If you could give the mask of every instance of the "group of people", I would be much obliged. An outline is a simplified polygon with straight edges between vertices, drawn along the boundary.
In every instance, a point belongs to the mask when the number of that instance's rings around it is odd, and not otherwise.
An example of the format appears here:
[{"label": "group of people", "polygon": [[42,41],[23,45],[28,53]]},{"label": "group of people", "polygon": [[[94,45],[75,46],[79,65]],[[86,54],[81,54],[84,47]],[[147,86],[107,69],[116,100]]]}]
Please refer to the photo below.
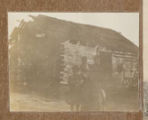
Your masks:
[{"label": "group of people", "polygon": [[138,65],[137,64],[135,65],[129,62],[128,64],[126,63],[122,64],[124,63],[120,64],[122,63],[118,64],[118,65],[117,69],[119,74],[122,76],[121,83],[125,85],[126,87],[130,87],[133,86],[134,87],[138,85],[138,76],[139,78]]},{"label": "group of people", "polygon": [[71,111],[96,111],[100,110],[100,109],[103,104],[105,100],[105,91],[101,88],[101,84],[103,79],[101,70],[99,62],[97,56],[94,59],[94,64],[88,66],[87,59],[87,57],[84,57],[82,58],[82,62],[80,66],[73,66],[72,68],[72,72],[73,74],[69,77],[68,88],[69,86],[68,95],[67,93],[68,97],[67,102],[70,106]]}]

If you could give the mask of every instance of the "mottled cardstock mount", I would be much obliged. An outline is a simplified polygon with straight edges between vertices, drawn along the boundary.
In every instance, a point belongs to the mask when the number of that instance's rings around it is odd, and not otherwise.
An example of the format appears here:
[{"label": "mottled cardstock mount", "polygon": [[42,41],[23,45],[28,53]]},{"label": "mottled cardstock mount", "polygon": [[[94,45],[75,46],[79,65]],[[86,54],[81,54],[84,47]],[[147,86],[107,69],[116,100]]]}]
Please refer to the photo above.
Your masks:
[{"label": "mottled cardstock mount", "polygon": [[[143,101],[142,103],[143,94],[142,87],[143,89],[142,81],[143,77],[142,72],[143,74],[142,59],[142,0],[43,0],[0,0],[0,120],[54,120],[142,120],[142,115]],[[69,112],[61,113],[52,113],[30,112],[9,112],[9,82],[8,77],[9,79],[8,70],[8,26],[7,17],[8,19],[7,13],[10,12],[16,12],[14,11],[19,12],[139,12],[140,14],[140,31],[139,29],[140,34],[139,38],[140,42],[139,52],[140,54],[139,59],[140,57],[140,81],[139,96],[140,100],[139,104],[140,108],[139,112],[135,112],[131,113],[127,112],[93,112],[73,113]]]}]

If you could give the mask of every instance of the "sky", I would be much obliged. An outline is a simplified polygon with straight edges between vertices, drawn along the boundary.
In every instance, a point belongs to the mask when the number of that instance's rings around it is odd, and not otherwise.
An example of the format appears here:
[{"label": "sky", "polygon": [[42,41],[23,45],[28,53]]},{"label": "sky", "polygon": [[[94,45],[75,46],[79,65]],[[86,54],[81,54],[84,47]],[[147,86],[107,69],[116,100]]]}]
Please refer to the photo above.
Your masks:
[{"label": "sky", "polygon": [[144,74],[144,81],[147,81],[148,83],[148,54],[147,56],[148,52],[148,6],[147,8],[148,4],[148,0],[144,0],[143,9],[143,18],[144,16],[143,23],[143,53],[144,51],[143,56],[143,60]]},{"label": "sky", "polygon": [[16,26],[18,26],[20,21],[23,19],[26,21],[32,20],[33,19],[28,16],[30,15],[37,16],[41,14],[44,15],[54,17],[60,19],[74,22],[78,23],[94,25],[94,26],[98,26],[106,28],[112,29],[120,33],[131,41],[138,46],[139,44],[139,13],[98,13],[100,12],[92,13],[65,13],[45,12],[44,13],[38,12],[9,12],[8,15],[8,35],[10,36],[11,33],[15,27]]}]

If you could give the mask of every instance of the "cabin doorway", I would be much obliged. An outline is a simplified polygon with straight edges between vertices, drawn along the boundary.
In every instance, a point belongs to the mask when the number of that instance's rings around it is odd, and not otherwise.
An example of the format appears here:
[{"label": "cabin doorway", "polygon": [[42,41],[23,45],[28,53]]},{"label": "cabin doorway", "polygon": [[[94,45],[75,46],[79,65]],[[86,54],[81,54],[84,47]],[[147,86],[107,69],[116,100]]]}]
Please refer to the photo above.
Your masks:
[{"label": "cabin doorway", "polygon": [[107,52],[100,52],[100,62],[101,68],[104,74],[108,76],[111,76],[112,74],[112,54]]}]

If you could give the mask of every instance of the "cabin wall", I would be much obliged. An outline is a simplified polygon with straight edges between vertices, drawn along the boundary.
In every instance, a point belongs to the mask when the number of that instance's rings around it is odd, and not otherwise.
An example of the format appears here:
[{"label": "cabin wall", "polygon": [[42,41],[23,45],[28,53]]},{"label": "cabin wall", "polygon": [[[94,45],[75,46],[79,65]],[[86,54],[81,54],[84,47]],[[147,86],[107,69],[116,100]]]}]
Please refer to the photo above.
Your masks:
[{"label": "cabin wall", "polygon": [[124,86],[129,86],[129,84],[133,84],[133,85],[137,86],[138,82],[138,80],[135,80],[134,83],[132,82],[129,83],[130,79],[129,81],[130,78],[133,79],[136,72],[138,72],[138,68],[137,63],[138,61],[137,56],[129,52],[130,53],[127,53],[119,51],[112,51],[107,49],[107,48],[97,45],[93,47],[81,45],[80,42],[74,44],[69,41],[65,41],[67,42],[62,43],[64,50],[62,57],[63,55],[63,65],[64,67],[62,71],[61,72],[62,83],[68,84],[67,83],[71,74],[72,76],[72,67],[76,65],[76,66],[80,66],[81,64],[81,60],[83,56],[87,57],[87,60],[88,66],[94,64],[94,58],[97,54],[99,57],[98,61],[100,64],[101,68],[104,72],[104,76],[113,77],[120,77],[119,79],[120,83],[126,85]]}]

